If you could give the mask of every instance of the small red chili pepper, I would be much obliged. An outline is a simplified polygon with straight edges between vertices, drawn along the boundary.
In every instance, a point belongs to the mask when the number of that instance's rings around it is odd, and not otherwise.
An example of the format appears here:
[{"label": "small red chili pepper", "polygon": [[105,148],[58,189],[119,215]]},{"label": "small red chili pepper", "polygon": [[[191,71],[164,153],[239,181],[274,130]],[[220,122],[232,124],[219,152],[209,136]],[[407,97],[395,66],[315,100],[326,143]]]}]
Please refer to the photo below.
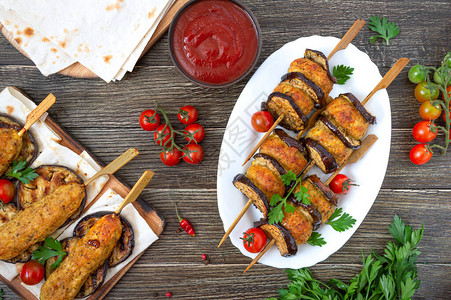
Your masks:
[{"label": "small red chili pepper", "polygon": [[193,236],[195,236],[195,232],[193,227],[192,225],[187,219],[181,218],[178,212],[178,208],[176,203],[175,202],[176,213],[180,223],[181,228],[190,235]]},{"label": "small red chili pepper", "polygon": [[166,295],[167,297],[171,297],[172,295],[172,293],[171,292],[167,292]]}]

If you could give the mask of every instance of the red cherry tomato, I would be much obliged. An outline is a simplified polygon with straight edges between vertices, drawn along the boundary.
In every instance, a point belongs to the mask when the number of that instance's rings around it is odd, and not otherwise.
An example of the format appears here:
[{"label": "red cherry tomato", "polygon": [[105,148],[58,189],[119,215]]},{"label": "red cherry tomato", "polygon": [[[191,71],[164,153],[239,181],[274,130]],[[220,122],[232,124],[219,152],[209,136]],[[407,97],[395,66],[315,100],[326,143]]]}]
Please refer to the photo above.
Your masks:
[{"label": "red cherry tomato", "polygon": [[182,153],[177,148],[173,148],[173,150],[162,150],[160,153],[160,158],[163,163],[168,166],[174,166],[178,164],[181,160]]},{"label": "red cherry tomato", "polygon": [[419,113],[422,119],[427,120],[434,120],[438,118],[441,114],[441,106],[438,104],[435,106],[432,105],[430,101],[425,101],[427,102],[422,103],[419,110]]},{"label": "red cherry tomato", "polygon": [[432,152],[428,150],[427,149],[425,144],[416,144],[411,150],[409,156],[410,160],[415,164],[420,165],[427,163],[430,160],[432,156]]},{"label": "red cherry tomato", "polygon": [[[447,90],[448,98],[451,98],[451,85],[449,85],[446,90]],[[445,102],[445,96],[446,95],[442,94],[442,98]]]},{"label": "red cherry tomato", "polygon": [[154,138],[158,146],[165,146],[170,138],[171,136],[171,131],[168,125],[167,127],[166,124],[160,124],[157,128],[154,133]]},{"label": "red cherry tomato", "polygon": [[204,155],[204,151],[201,145],[197,144],[189,144],[184,147],[184,149],[189,151],[189,154],[184,154],[183,159],[184,161],[190,164],[196,164],[200,163],[203,159]]},{"label": "red cherry tomato", "polygon": [[160,122],[160,117],[158,113],[157,113],[153,110],[146,110],[141,113],[139,120],[139,123],[142,129],[146,131],[151,131],[155,130],[158,126]]},{"label": "red cherry tomato", "polygon": [[429,142],[436,138],[437,134],[431,131],[430,128],[430,123],[433,127],[434,126],[436,125],[432,122],[428,121],[421,121],[415,125],[412,132],[413,134],[414,139],[418,141],[418,142],[425,143]]},{"label": "red cherry tomato", "polygon": [[[184,131],[185,134],[190,133],[192,134],[196,142],[198,143],[204,139],[205,135],[205,130],[203,126],[199,124],[195,123],[196,124],[191,124],[187,126],[186,127]],[[188,138],[184,138],[189,142],[190,142],[190,139]],[[195,142],[191,140],[191,144]]]},{"label": "red cherry tomato", "polygon": [[0,179],[0,199],[1,199],[3,203],[9,203],[13,198],[15,194],[15,188],[14,184],[10,181],[5,179]]},{"label": "red cherry tomato", "polygon": [[347,193],[352,185],[356,186],[356,184],[352,184],[350,179],[345,175],[341,174],[339,174],[334,177],[334,179],[330,182],[329,186],[332,191],[337,194],[347,194]]},{"label": "red cherry tomato", "polygon": [[258,228],[251,228],[247,230],[247,231],[243,233],[243,237],[239,238],[243,240],[243,244],[246,250],[252,253],[257,253],[261,251],[264,247],[266,245],[267,239],[266,235],[262,229]]},{"label": "red cherry tomato", "polygon": [[258,132],[267,132],[271,127],[274,123],[274,119],[272,115],[269,112],[265,111],[257,111],[257,112],[253,114],[251,121],[252,127]]},{"label": "red cherry tomato", "polygon": [[183,106],[179,111],[177,115],[177,116],[179,120],[182,124],[191,124],[195,122],[198,118],[198,113],[197,109],[192,106],[188,105],[187,106]]},{"label": "red cherry tomato", "polygon": [[438,98],[439,94],[439,89],[433,88],[435,89],[431,89],[427,88],[428,84],[426,81],[425,81],[418,84],[415,89],[415,96],[418,101],[422,103],[429,100],[434,100]]},{"label": "red cherry tomato", "polygon": [[44,276],[44,267],[39,263],[36,261],[32,260],[25,263],[20,273],[20,275],[22,282],[28,285],[34,285],[40,283]]}]

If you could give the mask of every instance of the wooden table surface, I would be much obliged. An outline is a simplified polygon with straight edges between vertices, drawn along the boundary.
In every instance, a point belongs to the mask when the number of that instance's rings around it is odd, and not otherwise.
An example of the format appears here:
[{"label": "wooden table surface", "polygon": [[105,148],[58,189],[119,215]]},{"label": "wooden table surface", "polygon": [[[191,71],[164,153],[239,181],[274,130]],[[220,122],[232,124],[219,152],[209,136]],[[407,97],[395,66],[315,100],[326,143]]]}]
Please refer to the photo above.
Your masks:
[{"label": "wooden table surface", "polygon": [[[183,77],[172,64],[168,50],[168,38],[165,34],[152,50],[139,61],[133,73],[129,74],[120,82],[107,84],[101,80],[85,80],[56,75],[45,77],[1,36],[0,41],[0,87],[15,85],[39,103],[50,91],[57,97],[57,101],[50,111],[50,115],[82,144],[103,162],[108,163],[129,147],[137,147],[141,154],[117,173],[129,186],[134,184],[145,169],[152,168],[156,175],[142,196],[166,217],[167,226],[159,241],[153,244],[112,290],[106,299],[162,299],[169,290],[175,299],[261,299],[276,295],[276,290],[289,283],[283,270],[256,264],[246,275],[241,274],[251,259],[243,256],[228,240],[220,249],[216,247],[224,232],[217,208],[216,177],[219,151],[226,124],[235,102],[250,76],[240,83],[225,89],[209,89],[197,86]],[[422,284],[414,299],[449,299],[451,295],[451,172],[450,153],[446,156],[435,155],[430,162],[422,166],[413,165],[409,159],[409,152],[415,143],[411,133],[413,127],[420,119],[418,112],[419,104],[414,97],[414,85],[407,80],[407,67],[388,89],[391,105],[393,126],[390,159],[385,179],[374,205],[360,227],[349,241],[338,252],[310,269],[319,279],[326,280],[332,277],[347,280],[361,269],[361,250],[381,252],[390,238],[387,228],[394,214],[398,214],[409,224],[419,228],[424,221],[425,233],[420,245],[419,274]],[[367,20],[374,15],[386,16],[400,26],[400,34],[387,45],[381,40],[369,45],[369,37],[374,34],[365,26],[353,42],[360,50],[366,52],[384,74],[400,56],[412,59],[408,67],[418,63],[437,66],[447,51],[451,51],[451,2],[446,0],[400,1],[286,1],[244,0],[258,18],[262,30],[263,46],[258,66],[272,53],[286,43],[300,37],[314,35],[341,37],[358,17]],[[199,109],[199,121],[206,129],[206,139],[202,142],[206,155],[201,165],[182,164],[172,168],[164,166],[159,160],[159,148],[154,143],[152,134],[142,131],[138,124],[138,116],[142,110],[152,108],[156,99],[172,112],[189,103]],[[176,231],[179,227],[172,201],[177,201],[183,216],[191,220],[196,230],[196,238]],[[1,283],[7,300],[18,297]],[[212,258],[209,265],[204,265],[201,256],[204,252]]]}]

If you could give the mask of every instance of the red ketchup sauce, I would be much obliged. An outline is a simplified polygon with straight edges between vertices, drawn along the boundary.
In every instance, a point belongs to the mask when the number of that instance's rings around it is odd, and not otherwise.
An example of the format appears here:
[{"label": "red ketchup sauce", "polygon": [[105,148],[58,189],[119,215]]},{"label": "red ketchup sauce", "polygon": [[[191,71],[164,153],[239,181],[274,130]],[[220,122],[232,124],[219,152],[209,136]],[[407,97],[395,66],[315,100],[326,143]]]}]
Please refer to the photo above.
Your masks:
[{"label": "red ketchup sauce", "polygon": [[190,77],[200,82],[213,85],[219,85],[233,82],[245,73],[252,66],[258,51],[258,43],[257,30],[252,19],[244,9],[231,1],[219,0],[205,0],[194,3],[182,12],[174,27],[172,38],[172,45],[174,57],[181,69]]}]

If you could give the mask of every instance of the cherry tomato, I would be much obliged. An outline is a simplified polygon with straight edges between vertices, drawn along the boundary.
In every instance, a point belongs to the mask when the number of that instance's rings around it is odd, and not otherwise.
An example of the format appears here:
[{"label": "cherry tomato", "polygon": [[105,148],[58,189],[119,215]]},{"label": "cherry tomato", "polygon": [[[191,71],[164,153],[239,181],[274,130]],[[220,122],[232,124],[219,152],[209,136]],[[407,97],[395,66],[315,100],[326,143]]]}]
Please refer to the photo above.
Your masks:
[{"label": "cherry tomato", "polygon": [[410,160],[415,164],[420,165],[427,163],[430,160],[432,156],[432,152],[428,150],[427,149],[425,144],[416,144],[411,150],[409,156]]},{"label": "cherry tomato", "polygon": [[162,150],[160,153],[160,158],[163,163],[168,166],[174,166],[178,164],[181,160],[182,153],[177,148],[173,148],[173,150]]},{"label": "cherry tomato", "polygon": [[44,276],[44,267],[39,263],[36,261],[32,260],[25,263],[20,273],[20,275],[22,282],[28,285],[34,285],[40,283]]},{"label": "cherry tomato", "polygon": [[425,143],[429,142],[436,138],[437,134],[431,131],[430,128],[430,124],[432,124],[432,126],[435,126],[435,124],[429,122],[431,121],[421,121],[414,126],[413,131],[413,135],[414,139],[418,141],[418,142]]},{"label": "cherry tomato", "polygon": [[252,253],[257,253],[261,251],[264,247],[266,245],[267,239],[266,235],[262,229],[258,228],[251,228],[247,230],[247,231],[243,233],[243,237],[239,238],[243,240],[243,244],[246,250]]},{"label": "cherry tomato", "polygon": [[[187,134],[187,133],[191,133],[193,136],[196,142],[198,143],[204,139],[205,135],[205,130],[203,126],[199,124],[195,123],[196,124],[191,124],[185,127],[184,133]],[[190,142],[190,139],[188,138],[184,138],[189,142]],[[191,140],[191,143],[195,143],[195,142]]]},{"label": "cherry tomato", "polygon": [[420,65],[416,65],[412,67],[411,67],[408,73],[408,77],[411,82],[417,84],[421,82],[426,80],[426,77],[427,75],[424,69],[424,66]]},{"label": "cherry tomato", "polygon": [[153,110],[146,110],[141,113],[139,120],[139,123],[142,129],[146,131],[154,131],[158,126],[160,122],[160,117],[158,113],[157,113]]},{"label": "cherry tomato", "polygon": [[[444,121],[446,122],[446,112],[444,111],[442,115]],[[449,108],[449,118],[451,121],[451,105]]]},{"label": "cherry tomato", "polygon": [[422,119],[425,120],[434,120],[441,116],[441,106],[438,104],[435,106],[432,105],[430,101],[427,101],[422,103],[419,109],[419,113]]},{"label": "cherry tomato", "polygon": [[188,156],[186,153],[183,157],[183,160],[188,163],[191,164],[196,164],[200,163],[203,159],[204,155],[204,151],[201,145],[197,144],[189,144],[184,147],[184,149],[189,151],[189,152]]},{"label": "cherry tomato", "polygon": [[418,101],[422,103],[428,100],[434,100],[438,98],[439,94],[439,90],[435,88],[431,89],[427,88],[428,84],[427,82],[423,81],[416,86],[415,91],[415,96]]},{"label": "cherry tomato", "polygon": [[10,181],[5,179],[0,179],[0,199],[1,199],[3,203],[9,203],[13,198],[15,194],[15,188],[14,184]]},{"label": "cherry tomato", "polygon": [[187,106],[183,106],[179,111],[177,115],[177,116],[179,120],[182,124],[191,124],[195,122],[198,118],[198,113],[197,109],[192,106],[188,105]]},{"label": "cherry tomato", "polygon": [[252,127],[258,132],[267,132],[271,127],[274,123],[274,119],[270,113],[266,111],[259,111],[255,113],[254,113],[251,120]]},{"label": "cherry tomato", "polygon": [[329,186],[334,193],[339,194],[347,194],[347,193],[352,185],[356,186],[356,184],[352,184],[350,179],[345,175],[341,174],[339,174],[334,177],[334,179],[330,182]]},{"label": "cherry tomato", "polygon": [[154,138],[158,146],[165,146],[170,138],[171,136],[171,131],[168,125],[167,127],[166,124],[160,124],[154,132]]}]

